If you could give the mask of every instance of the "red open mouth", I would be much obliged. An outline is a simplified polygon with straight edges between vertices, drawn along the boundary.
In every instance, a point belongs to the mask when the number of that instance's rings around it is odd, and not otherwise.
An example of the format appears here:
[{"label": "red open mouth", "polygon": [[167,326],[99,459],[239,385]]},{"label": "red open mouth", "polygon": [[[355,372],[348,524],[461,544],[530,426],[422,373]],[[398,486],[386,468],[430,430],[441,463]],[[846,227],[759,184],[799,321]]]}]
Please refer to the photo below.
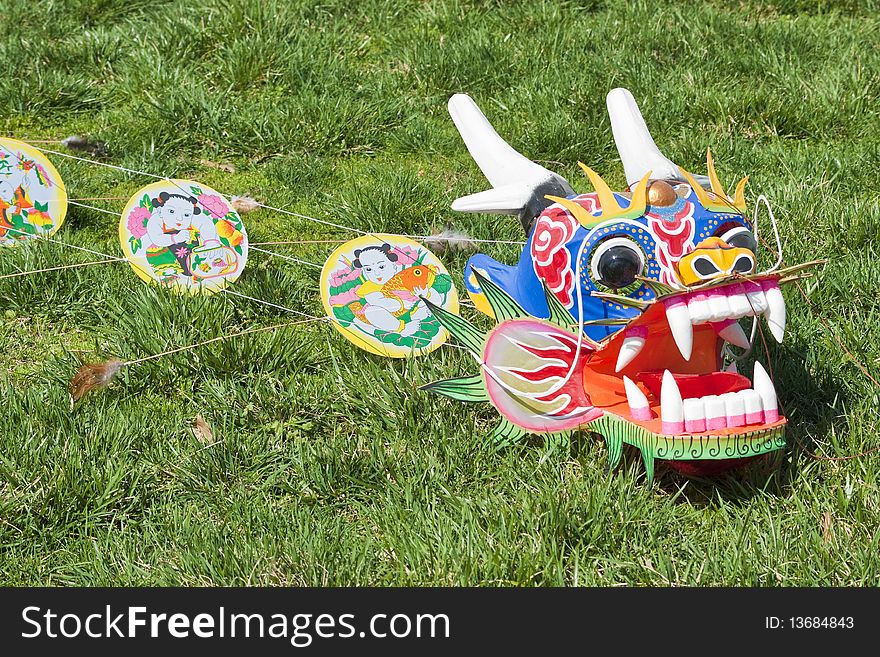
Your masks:
[{"label": "red open mouth", "polygon": [[719,435],[736,436],[783,425],[787,420],[779,414],[775,388],[763,366],[756,361],[753,380],[732,371],[722,371],[722,347],[726,341],[742,348],[749,347],[748,339],[736,320],[755,315],[765,319],[774,337],[781,342],[784,334],[787,313],[776,275],[732,281],[706,289],[668,293],[663,295],[625,328],[608,339],[584,364],[584,384],[594,405],[659,435]]}]

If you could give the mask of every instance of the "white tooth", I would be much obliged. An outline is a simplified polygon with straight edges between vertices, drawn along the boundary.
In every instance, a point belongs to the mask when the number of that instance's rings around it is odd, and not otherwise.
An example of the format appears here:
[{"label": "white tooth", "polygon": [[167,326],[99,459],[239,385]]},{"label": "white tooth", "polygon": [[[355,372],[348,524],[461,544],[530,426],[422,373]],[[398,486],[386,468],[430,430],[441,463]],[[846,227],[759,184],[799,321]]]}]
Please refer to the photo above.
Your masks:
[{"label": "white tooth", "polygon": [[758,287],[756,283],[746,283],[745,286],[747,299],[750,305],[749,315],[759,315],[764,313],[767,309],[767,301],[764,292]]},{"label": "white tooth", "polygon": [[765,315],[769,329],[778,343],[782,343],[784,336],[786,324],[786,305],[781,291],[777,284],[764,291],[767,304],[767,309]]},{"label": "white tooth", "polygon": [[726,427],[726,414],[724,401],[720,396],[712,395],[702,397],[704,403],[706,414],[706,425],[709,430]]},{"label": "white tooth", "polygon": [[769,376],[764,368],[757,360],[754,367],[754,379],[753,383],[754,389],[760,396],[762,406],[765,416],[770,415],[778,415],[777,397],[774,386]]},{"label": "white tooth", "polygon": [[710,316],[710,312],[708,303],[708,299],[705,294],[699,293],[693,295],[688,301],[688,310],[693,326],[707,322]]},{"label": "white tooth", "polygon": [[763,422],[762,403],[759,393],[753,389],[747,389],[736,393],[743,400],[744,406],[744,410],[747,424],[759,424]]},{"label": "white tooth", "polygon": [[738,369],[737,362],[735,361],[731,361],[731,363],[729,363],[725,369],[726,372],[733,373],[735,374],[738,373]]},{"label": "white tooth", "polygon": [[643,420],[647,420],[651,419],[651,413],[647,399],[643,392],[637,386],[632,380],[625,376],[623,376],[624,385],[631,413],[635,419]]},{"label": "white tooth", "polygon": [[745,425],[745,405],[744,400],[735,393],[726,393],[721,396],[724,402],[726,418],[728,427],[736,427]]},{"label": "white tooth", "polygon": [[683,401],[684,416],[685,420],[691,420],[705,417],[705,410],[702,398],[688,398]]},{"label": "white tooth", "polygon": [[710,313],[709,321],[716,322],[729,318],[731,312],[727,297],[720,293],[710,293],[709,295],[708,302]]},{"label": "white tooth", "polygon": [[684,400],[683,407],[684,414],[685,428],[688,432],[701,432],[705,431],[705,409],[703,400],[700,398],[689,398]]},{"label": "white tooth", "polygon": [[693,342],[693,329],[687,305],[681,301],[666,304],[666,316],[672,335],[681,354],[685,360],[690,360],[692,352]]},{"label": "white tooth", "polygon": [[745,294],[735,294],[728,297],[729,304],[731,313],[730,318],[737,319],[752,314],[751,307]]},{"label": "white tooth", "polygon": [[718,332],[718,335],[729,343],[734,345],[743,349],[747,349],[751,346],[749,340],[744,331],[738,322],[734,321],[723,329]]},{"label": "white tooth", "polygon": [[665,370],[662,378],[661,395],[661,418],[664,423],[682,423],[684,418],[683,411],[683,403],[680,391],[672,375],[669,370]]},{"label": "white tooth", "polygon": [[631,335],[624,338],[621,348],[618,355],[615,372],[619,372],[631,362],[641,350],[646,341],[644,337],[636,335]]}]

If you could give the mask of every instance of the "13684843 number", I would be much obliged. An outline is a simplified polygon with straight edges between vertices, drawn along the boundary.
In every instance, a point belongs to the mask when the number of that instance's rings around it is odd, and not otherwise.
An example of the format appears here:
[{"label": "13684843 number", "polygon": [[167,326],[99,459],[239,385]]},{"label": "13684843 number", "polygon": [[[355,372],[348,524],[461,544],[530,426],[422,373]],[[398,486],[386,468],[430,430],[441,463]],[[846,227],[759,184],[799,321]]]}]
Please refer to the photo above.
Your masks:
[{"label": "13684843 number", "polygon": [[854,618],[850,616],[833,617],[812,617],[808,616],[804,617],[794,616],[789,618],[789,627],[793,629],[852,629],[854,626]]}]

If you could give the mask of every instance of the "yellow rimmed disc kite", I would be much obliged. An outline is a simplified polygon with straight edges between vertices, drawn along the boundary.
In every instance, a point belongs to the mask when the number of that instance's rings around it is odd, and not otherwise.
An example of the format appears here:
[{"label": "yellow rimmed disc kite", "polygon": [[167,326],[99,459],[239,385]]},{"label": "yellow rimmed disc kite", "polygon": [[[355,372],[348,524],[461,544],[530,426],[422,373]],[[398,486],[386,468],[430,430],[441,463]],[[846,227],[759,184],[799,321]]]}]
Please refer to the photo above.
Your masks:
[{"label": "yellow rimmed disc kite", "polygon": [[326,261],[321,274],[321,294],[324,308],[337,330],[350,341],[368,352],[389,357],[406,357],[430,352],[443,344],[448,339],[448,333],[433,316],[421,297],[427,298],[436,305],[457,314],[459,310],[458,295],[448,272],[436,256],[415,241],[399,236],[383,234],[369,234],[350,241],[337,248]]},{"label": "yellow rimmed disc kite", "polygon": [[12,139],[0,138],[0,246],[13,246],[29,239],[51,237],[61,226],[67,213],[68,199],[65,187],[59,173],[45,155],[31,145]]},{"label": "yellow rimmed disc kite", "polygon": [[222,195],[204,184],[185,180],[161,180],[140,189],[129,201],[122,213],[119,228],[120,243],[126,258],[140,279],[188,292],[214,292],[237,280],[246,264],[248,253],[247,234],[241,218]]}]

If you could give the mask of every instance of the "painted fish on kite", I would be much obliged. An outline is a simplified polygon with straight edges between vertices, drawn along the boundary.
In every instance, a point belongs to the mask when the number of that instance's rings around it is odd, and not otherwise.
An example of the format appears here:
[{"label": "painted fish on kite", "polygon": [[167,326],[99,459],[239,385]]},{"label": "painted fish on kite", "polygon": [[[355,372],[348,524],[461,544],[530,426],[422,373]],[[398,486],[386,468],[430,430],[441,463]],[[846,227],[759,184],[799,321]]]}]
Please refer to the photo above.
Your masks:
[{"label": "painted fish on kite", "polygon": [[779,412],[776,389],[764,366],[756,362],[752,379],[722,366],[725,342],[749,350],[750,342],[737,320],[763,317],[776,341],[783,342],[787,311],[780,285],[803,276],[803,270],[816,263],[758,272],[755,227],[746,212],[744,177],[729,196],[717,176],[711,153],[707,154],[707,176],[695,176],[667,159],[655,145],[631,93],[617,88],[606,98],[614,136],[630,191],[615,193],[593,169],[581,164],[595,191],[579,195],[563,177],[525,158],[502,140],[470,97],[459,94],[449,100],[449,111],[469,150],[492,186],[489,190],[457,199],[451,207],[459,211],[518,215],[528,237],[518,264],[508,266],[480,253],[470,258],[464,272],[467,291],[477,308],[498,320],[488,335],[460,317],[432,306],[433,315],[479,360],[480,373],[427,385],[428,390],[462,401],[489,401],[503,416],[494,440],[508,443],[529,434],[563,434],[582,427],[602,435],[607,442],[610,468],[619,463],[623,443],[639,448],[650,479],[657,459],[668,460],[686,474],[710,474],[784,447],[786,418]]},{"label": "painted fish on kite", "polygon": [[337,248],[326,261],[321,276],[321,294],[325,309],[337,330],[356,345],[373,353],[390,357],[404,357],[427,353],[445,342],[447,333],[432,315],[422,298],[453,313],[458,313],[458,299],[451,278],[436,256],[419,244],[402,236],[371,234],[355,239]]}]

